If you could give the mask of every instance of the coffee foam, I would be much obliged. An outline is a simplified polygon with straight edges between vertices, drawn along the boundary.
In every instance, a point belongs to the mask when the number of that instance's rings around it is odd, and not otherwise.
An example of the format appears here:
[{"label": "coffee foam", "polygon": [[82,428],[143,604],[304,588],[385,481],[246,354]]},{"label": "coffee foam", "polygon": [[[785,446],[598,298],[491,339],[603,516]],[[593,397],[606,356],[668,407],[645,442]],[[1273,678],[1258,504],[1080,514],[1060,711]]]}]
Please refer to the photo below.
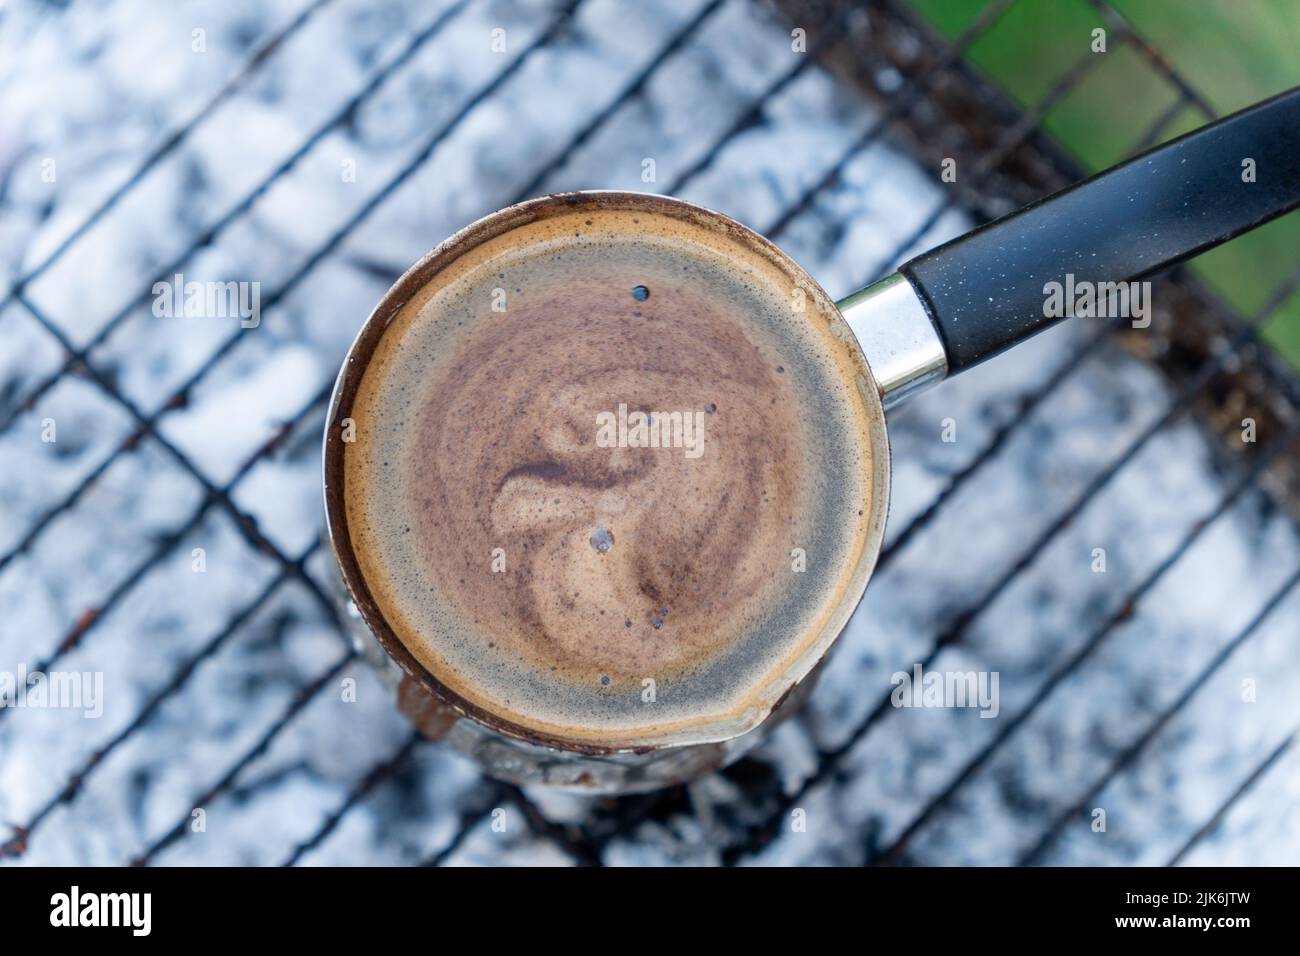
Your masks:
[{"label": "coffee foam", "polygon": [[[476,707],[547,738],[604,746],[631,746],[714,735],[729,721],[774,703],[772,681],[815,647],[823,651],[847,614],[842,599],[862,573],[872,491],[870,440],[859,371],[835,324],[780,260],[719,227],[640,208],[586,208],[514,227],[443,266],[393,317],[365,370],[352,407],[358,437],[345,451],[345,502],[349,535],[366,584],[398,638],[438,681]],[[598,414],[682,412],[703,421],[703,451],[692,459],[683,448],[600,447]],[[794,572],[794,548],[806,552],[806,571]]]}]

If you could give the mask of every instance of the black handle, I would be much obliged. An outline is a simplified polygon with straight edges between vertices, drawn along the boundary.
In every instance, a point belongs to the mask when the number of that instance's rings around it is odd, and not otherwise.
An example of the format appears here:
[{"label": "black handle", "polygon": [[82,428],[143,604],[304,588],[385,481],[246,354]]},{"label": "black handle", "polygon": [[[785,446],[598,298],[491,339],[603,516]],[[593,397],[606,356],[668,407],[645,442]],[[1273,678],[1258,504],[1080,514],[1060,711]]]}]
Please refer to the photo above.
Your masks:
[{"label": "black handle", "polygon": [[[945,344],[950,374],[971,367],[1060,320],[1046,309],[1048,283],[1095,283],[1133,280],[1183,260],[1300,206],[1300,91],[1299,87],[1188,134],[910,260],[900,269],[922,298]],[[1252,182],[1243,161],[1254,160]]]}]

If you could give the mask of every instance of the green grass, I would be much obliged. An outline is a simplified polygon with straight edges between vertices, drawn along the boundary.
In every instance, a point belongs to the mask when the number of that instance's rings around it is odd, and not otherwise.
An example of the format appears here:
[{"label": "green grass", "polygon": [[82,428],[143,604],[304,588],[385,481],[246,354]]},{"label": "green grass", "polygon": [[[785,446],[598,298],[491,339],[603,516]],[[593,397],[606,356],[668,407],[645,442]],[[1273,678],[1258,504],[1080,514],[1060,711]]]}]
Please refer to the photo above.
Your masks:
[{"label": "green grass", "polygon": [[[1101,56],[1078,85],[1056,102],[1044,117],[1044,130],[1088,171],[1098,171],[1129,156],[1149,126],[1175,103],[1179,91],[1135,48],[1109,37],[1106,54],[1090,54],[1093,28],[1107,26],[1100,12],[1085,0],[1020,0],[968,50],[968,59],[1026,109],[1040,102],[1082,56]],[[1223,116],[1300,83],[1300,0],[1112,0],[1112,6]],[[1252,316],[1300,262],[1300,213],[1293,213],[1196,259],[1192,267],[1209,286],[1244,315]],[[972,23],[986,0],[908,0],[944,37],[955,38]],[[1300,295],[1293,295],[1264,326],[1264,337],[1300,370]],[[1162,141],[1201,126],[1205,118],[1194,108],[1185,108],[1162,133]]]}]

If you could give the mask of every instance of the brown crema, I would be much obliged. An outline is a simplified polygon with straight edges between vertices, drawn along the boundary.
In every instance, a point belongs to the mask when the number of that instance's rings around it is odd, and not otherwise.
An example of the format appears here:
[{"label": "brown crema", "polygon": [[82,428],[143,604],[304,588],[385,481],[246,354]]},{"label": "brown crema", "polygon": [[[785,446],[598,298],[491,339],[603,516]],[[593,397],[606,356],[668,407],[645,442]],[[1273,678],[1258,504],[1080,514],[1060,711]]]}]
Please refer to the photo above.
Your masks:
[{"label": "brown crema", "polygon": [[847,617],[843,599],[859,578],[870,509],[870,443],[859,368],[834,316],[781,255],[707,219],[612,202],[548,214],[482,242],[442,267],[396,312],[367,365],[352,407],[357,439],[344,452],[345,502],[349,537],[367,586],[396,636],[441,685],[474,707],[541,738],[617,747],[724,737],[728,727],[775,703],[810,655],[820,657]]}]

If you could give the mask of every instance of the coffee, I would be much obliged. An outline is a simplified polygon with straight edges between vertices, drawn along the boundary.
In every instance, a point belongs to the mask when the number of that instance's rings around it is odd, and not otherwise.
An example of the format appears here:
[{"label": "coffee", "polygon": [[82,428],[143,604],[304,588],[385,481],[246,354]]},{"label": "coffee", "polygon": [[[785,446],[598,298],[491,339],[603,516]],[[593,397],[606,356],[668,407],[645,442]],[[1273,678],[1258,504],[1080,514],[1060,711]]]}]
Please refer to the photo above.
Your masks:
[{"label": "coffee", "polygon": [[366,366],[351,407],[356,433],[344,456],[344,497],[350,542],[368,589],[397,638],[450,694],[529,735],[578,746],[625,747],[716,737],[774,701],[773,687],[827,649],[865,579],[864,548],[871,513],[871,447],[860,365],[838,316],[771,247],[709,219],[608,200],[557,210],[485,240],[439,268],[394,315]]}]

